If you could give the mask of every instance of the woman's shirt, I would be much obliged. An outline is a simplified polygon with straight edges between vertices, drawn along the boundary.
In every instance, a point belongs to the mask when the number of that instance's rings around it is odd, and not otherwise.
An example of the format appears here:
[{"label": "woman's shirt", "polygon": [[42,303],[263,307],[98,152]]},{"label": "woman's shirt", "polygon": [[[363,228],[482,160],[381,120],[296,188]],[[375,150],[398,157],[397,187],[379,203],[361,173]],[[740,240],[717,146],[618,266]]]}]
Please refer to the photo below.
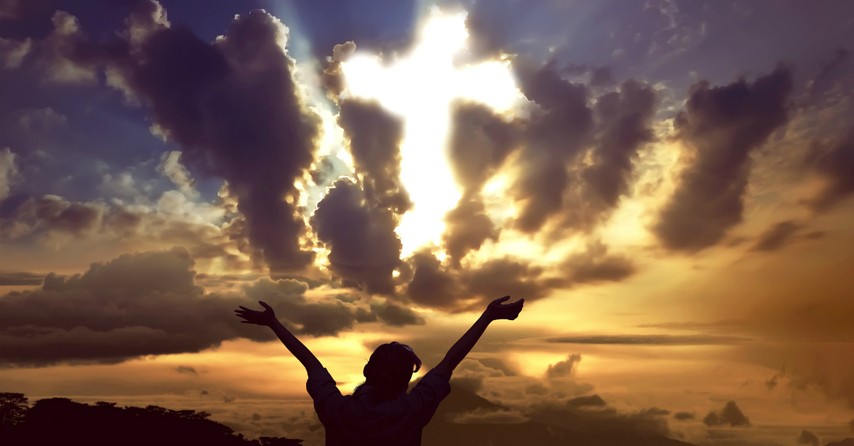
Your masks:
[{"label": "woman's shirt", "polygon": [[326,431],[326,446],[420,446],[422,429],[431,419],[439,404],[450,392],[449,378],[431,370],[410,391],[392,400],[379,400],[373,388],[365,384],[356,389],[353,395],[342,396],[328,370],[324,369],[309,376],[306,387],[313,400],[316,412]]}]

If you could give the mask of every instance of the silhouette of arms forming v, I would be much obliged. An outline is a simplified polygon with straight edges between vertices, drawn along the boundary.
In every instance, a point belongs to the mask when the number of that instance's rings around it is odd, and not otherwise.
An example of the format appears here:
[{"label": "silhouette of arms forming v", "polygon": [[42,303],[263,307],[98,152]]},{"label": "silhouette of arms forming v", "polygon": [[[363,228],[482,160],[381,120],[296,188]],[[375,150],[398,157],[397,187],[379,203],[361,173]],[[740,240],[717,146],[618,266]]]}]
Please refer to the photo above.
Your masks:
[{"label": "silhouette of arms forming v", "polygon": [[502,319],[515,320],[523,308],[524,298],[509,304],[504,304],[511,296],[505,296],[491,302],[483,313],[472,326],[449,350],[442,361],[432,370],[450,379],[450,377],[453,371],[471,350],[492,321]]},{"label": "silhouette of arms forming v", "polygon": [[252,324],[266,326],[270,327],[289,351],[300,361],[305,368],[308,375],[310,376],[314,373],[322,371],[323,367],[317,357],[277,319],[272,308],[266,302],[258,301],[264,307],[264,311],[252,310],[242,306],[234,312],[240,317],[244,319],[242,323]]},{"label": "silhouette of arms forming v", "polygon": [[[509,304],[503,304],[511,297],[505,296],[491,302],[483,313],[472,326],[449,350],[444,358],[433,370],[449,379],[453,371],[475,345],[491,322],[500,319],[515,320],[523,308],[524,298]],[[258,301],[264,307],[263,311],[254,310],[241,306],[234,312],[246,323],[270,327],[289,351],[300,361],[310,377],[315,373],[322,371],[323,366],[311,351],[284,326],[277,319],[272,308],[266,302]]]}]

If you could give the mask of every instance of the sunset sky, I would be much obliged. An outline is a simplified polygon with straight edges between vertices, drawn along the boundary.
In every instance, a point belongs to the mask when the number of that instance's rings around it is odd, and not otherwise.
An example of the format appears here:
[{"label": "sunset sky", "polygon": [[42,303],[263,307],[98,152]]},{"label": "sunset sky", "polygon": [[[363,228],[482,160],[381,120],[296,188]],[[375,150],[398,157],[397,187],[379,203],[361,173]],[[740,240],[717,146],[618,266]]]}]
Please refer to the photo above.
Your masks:
[{"label": "sunset sky", "polygon": [[362,382],[362,367],[375,346],[395,339],[406,343],[431,367],[490,301],[505,294],[527,301],[517,321],[497,321],[454,374],[456,384],[508,408],[499,414],[479,410],[459,414],[456,423],[518,423],[560,413],[702,445],[817,445],[854,436],[854,54],[854,1],[400,0],[0,0],[0,392],[24,392],[31,400],[53,396],[205,410],[240,433],[304,438],[308,446],[323,444],[300,365],[263,327],[242,325],[231,310],[265,300],[314,352],[347,392]]}]

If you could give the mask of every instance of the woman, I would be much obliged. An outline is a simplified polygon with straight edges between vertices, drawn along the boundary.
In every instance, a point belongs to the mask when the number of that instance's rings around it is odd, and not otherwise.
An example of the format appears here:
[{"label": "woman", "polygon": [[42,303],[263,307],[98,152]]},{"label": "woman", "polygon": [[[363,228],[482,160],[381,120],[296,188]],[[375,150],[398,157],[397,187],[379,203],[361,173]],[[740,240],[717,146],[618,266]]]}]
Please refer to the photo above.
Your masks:
[{"label": "woman", "polygon": [[326,429],[326,446],[418,446],[421,442],[421,432],[435,412],[440,402],[450,391],[449,381],[453,371],[473,347],[492,321],[501,319],[514,320],[523,308],[524,299],[508,304],[509,295],[492,301],[473,325],[449,350],[442,361],[425,375],[410,392],[406,392],[412,374],[420,369],[421,361],[408,346],[394,342],[377,347],[362,371],[367,381],[356,389],[353,395],[342,396],[332,377],[310,350],[277,320],[272,308],[262,300],[263,312],[241,306],[235,312],[245,323],[269,326],[290,352],[302,363],[308,374],[307,389],[313,400],[318,417]]}]

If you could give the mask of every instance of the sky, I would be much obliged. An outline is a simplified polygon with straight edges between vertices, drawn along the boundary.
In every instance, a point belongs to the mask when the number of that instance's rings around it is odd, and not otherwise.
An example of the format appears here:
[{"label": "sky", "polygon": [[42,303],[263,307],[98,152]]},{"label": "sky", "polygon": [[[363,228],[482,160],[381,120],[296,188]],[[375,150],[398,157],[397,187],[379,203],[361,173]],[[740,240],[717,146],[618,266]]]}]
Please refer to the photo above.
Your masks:
[{"label": "sky", "polygon": [[506,295],[527,300],[517,321],[497,321],[455,373],[454,386],[502,406],[459,409],[451,423],[466,425],[584,422],[593,429],[622,430],[703,445],[819,445],[854,436],[854,117],[854,3],[837,1],[544,0],[540,1],[0,0],[0,391],[24,392],[32,399],[54,396],[200,409],[246,435],[285,435],[322,445],[299,363],[264,328],[240,324],[232,309],[262,300],[313,350],[346,392],[362,382],[361,368],[375,346],[395,339],[410,344],[428,367],[437,363],[490,300]]}]

